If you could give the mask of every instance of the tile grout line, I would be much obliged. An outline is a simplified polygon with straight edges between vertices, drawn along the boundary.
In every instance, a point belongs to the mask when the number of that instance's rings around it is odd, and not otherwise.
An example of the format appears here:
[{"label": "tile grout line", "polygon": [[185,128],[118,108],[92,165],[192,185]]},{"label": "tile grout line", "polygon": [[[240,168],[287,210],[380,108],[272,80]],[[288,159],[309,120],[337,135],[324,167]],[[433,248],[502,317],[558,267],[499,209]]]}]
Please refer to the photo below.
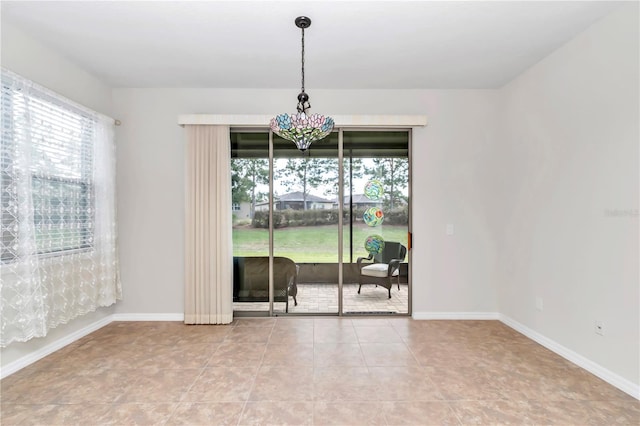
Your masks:
[{"label": "tile grout line", "polygon": [[254,376],[250,387],[248,393],[246,400],[244,402],[243,407],[238,418],[238,423],[237,421],[236,426],[240,426],[243,415],[244,414],[252,392],[254,389],[257,377],[263,365],[267,349],[277,321],[278,321],[278,318],[275,318],[265,345],[265,347],[256,371]]},{"label": "tile grout line", "polygon": [[[220,342],[210,342],[213,343],[217,343],[217,346],[215,350],[200,369],[200,372],[188,388],[182,395],[177,403],[175,408],[174,408],[164,424],[166,425],[173,417],[182,403],[185,402],[184,399],[195,385],[199,378],[202,377],[208,366],[211,359],[218,351],[220,347]],[[229,328],[222,341],[223,343],[226,339],[227,335],[232,328]],[[199,402],[195,402],[191,404],[196,404]]]}]

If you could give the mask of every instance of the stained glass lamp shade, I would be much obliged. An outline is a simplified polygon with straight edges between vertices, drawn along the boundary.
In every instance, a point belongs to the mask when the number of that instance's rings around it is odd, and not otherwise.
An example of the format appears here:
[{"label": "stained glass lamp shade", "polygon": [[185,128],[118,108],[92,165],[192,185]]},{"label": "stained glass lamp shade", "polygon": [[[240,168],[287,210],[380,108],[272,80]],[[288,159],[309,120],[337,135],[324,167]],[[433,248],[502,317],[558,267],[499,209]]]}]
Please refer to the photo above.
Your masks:
[{"label": "stained glass lamp shade", "polygon": [[302,84],[301,93],[298,95],[297,114],[281,114],[271,119],[270,126],[271,130],[280,137],[294,142],[300,151],[305,152],[313,142],[323,139],[330,134],[334,126],[334,120],[330,117],[318,114],[307,114],[307,110],[310,109],[309,96],[305,93],[304,82],[304,30],[311,25],[311,20],[307,17],[301,16],[295,19],[296,26],[302,30]]},{"label": "stained glass lamp shade", "polygon": [[304,111],[294,114],[281,114],[272,119],[270,125],[272,131],[279,136],[295,143],[299,150],[304,152],[308,149],[312,142],[323,139],[330,134],[334,126],[333,118],[318,114],[307,115]]}]

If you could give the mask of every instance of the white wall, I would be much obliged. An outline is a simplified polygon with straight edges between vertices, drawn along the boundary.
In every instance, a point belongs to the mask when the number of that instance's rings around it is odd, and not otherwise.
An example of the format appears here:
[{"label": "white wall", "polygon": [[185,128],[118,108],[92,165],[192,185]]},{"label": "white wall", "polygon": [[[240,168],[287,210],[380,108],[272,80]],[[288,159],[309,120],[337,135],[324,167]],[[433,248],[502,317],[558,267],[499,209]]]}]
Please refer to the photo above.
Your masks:
[{"label": "white wall", "polygon": [[[640,336],[638,221],[639,162],[638,7],[638,3],[626,5],[602,20],[501,89],[500,127],[503,131],[495,164],[503,171],[503,184],[496,185],[498,212],[503,225],[495,237],[500,250],[496,270],[500,312],[634,383],[639,384]],[[604,322],[605,336],[594,334],[595,320]],[[543,311],[535,310],[535,297],[543,298]]]},{"label": "white wall", "polygon": [[12,25],[2,22],[1,29],[1,60],[2,66],[68,98],[85,106],[109,116],[112,114],[111,89],[97,78],[67,60],[56,52],[43,45]]},{"label": "white wall", "polygon": [[[112,114],[111,89],[92,76],[12,26],[2,23],[1,52],[1,58],[2,66],[77,102],[107,115]],[[1,363],[3,369],[10,364],[25,357],[33,357],[48,346],[78,333],[87,327],[98,322],[112,314],[114,307],[108,307],[78,318],[51,331],[49,335],[43,338],[33,339],[25,343],[14,343],[0,351]]]},{"label": "white wall", "polygon": [[[496,250],[488,219],[491,196],[487,183],[493,168],[490,148],[494,142],[496,92],[492,91],[376,91],[310,90],[314,111],[336,114],[426,114],[431,125],[413,132],[413,211],[414,245],[413,256],[414,312],[497,312],[495,285],[491,279]],[[114,107],[123,123],[117,130],[118,152],[118,195],[123,302],[115,308],[119,313],[183,313],[183,252],[184,158],[184,130],[176,124],[178,115],[195,113],[244,114],[273,114],[293,110],[298,89],[287,90],[155,89],[117,89],[113,91]],[[445,223],[455,224],[456,235],[449,237],[445,236]]]}]

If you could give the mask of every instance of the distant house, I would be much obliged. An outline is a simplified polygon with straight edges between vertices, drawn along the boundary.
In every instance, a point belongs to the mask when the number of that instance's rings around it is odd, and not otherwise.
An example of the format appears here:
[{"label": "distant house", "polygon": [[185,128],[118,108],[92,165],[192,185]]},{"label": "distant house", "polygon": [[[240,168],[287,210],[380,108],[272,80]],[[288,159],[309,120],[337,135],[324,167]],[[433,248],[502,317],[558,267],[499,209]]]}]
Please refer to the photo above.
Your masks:
[{"label": "distant house", "polygon": [[[268,211],[269,209],[269,203],[268,201],[264,201],[262,202],[256,203],[255,210],[256,212],[261,211]],[[274,203],[274,208],[275,206],[275,201]]]},{"label": "distant house", "polygon": [[[285,210],[289,209],[296,210],[304,210],[305,200],[301,191],[294,192],[275,197],[274,202],[274,210]],[[307,194],[306,199],[306,210],[323,209],[332,209],[335,205],[334,201],[310,194]],[[268,210],[268,201],[256,204],[256,211],[263,211]]]},{"label": "distant house", "polygon": [[232,213],[236,219],[251,219],[251,202],[243,202],[237,203],[232,203]]},{"label": "distant house", "polygon": [[[343,204],[345,208],[349,208],[351,201],[354,208],[357,209],[363,209],[371,207],[382,207],[382,200],[377,200],[375,201],[370,199],[363,194],[352,194],[352,201],[349,195],[344,196]],[[333,201],[334,205],[334,209],[338,207],[338,202],[337,198]]]}]

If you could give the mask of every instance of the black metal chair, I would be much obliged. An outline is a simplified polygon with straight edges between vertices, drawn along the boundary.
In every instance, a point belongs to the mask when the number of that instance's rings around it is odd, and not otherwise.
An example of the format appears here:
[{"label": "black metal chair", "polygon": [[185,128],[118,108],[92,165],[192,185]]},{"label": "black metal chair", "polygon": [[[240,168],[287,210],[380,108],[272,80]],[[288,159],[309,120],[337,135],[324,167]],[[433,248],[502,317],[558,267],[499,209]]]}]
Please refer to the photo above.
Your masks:
[{"label": "black metal chair", "polygon": [[[358,293],[359,295],[363,284],[372,284],[379,285],[386,288],[389,294],[389,298],[391,298],[391,288],[393,284],[393,279],[395,278],[400,291],[400,264],[404,261],[407,251],[406,247],[400,243],[396,242],[386,242],[382,252],[375,255],[371,254],[367,257],[358,257],[357,262],[359,273],[359,284]],[[368,264],[362,263],[366,261],[374,262]]]}]

